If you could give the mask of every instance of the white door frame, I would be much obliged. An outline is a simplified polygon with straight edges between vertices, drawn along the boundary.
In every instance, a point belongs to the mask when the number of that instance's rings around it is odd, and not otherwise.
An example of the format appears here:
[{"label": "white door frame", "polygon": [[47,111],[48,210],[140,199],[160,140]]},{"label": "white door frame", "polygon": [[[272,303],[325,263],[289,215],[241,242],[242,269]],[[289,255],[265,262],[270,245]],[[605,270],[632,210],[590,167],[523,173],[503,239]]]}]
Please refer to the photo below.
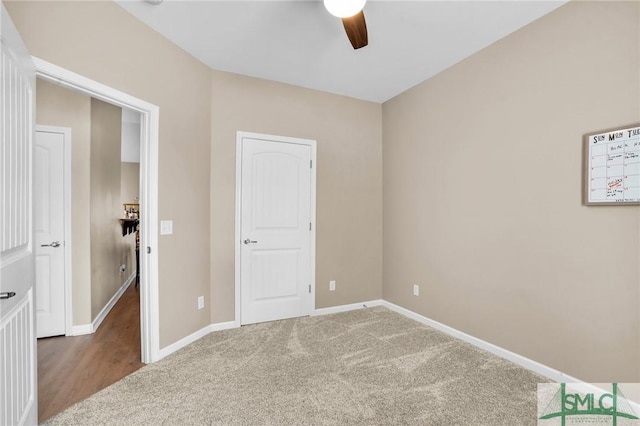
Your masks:
[{"label": "white door frame", "polygon": [[316,164],[316,141],[314,140],[238,131],[236,137],[236,170],[235,193],[235,266],[235,324],[236,328],[241,326],[240,312],[241,308],[241,292],[240,294],[241,272],[241,201],[242,165],[242,142],[243,138],[265,140],[275,142],[287,143],[305,145],[310,147],[312,164],[311,171],[311,186],[310,190],[311,206],[310,218],[312,225],[312,229],[310,233],[310,258],[311,290],[311,303],[312,309],[315,309],[315,295],[316,245]]},{"label": "white door frame", "polygon": [[65,335],[72,335],[73,325],[72,304],[72,245],[71,218],[72,208],[71,199],[72,195],[71,190],[71,163],[72,135],[71,128],[35,124],[35,132],[56,133],[64,135],[63,156],[63,190],[64,202],[63,206],[64,212],[64,242],[63,246],[64,252],[64,288],[65,294],[64,298],[65,318]]},{"label": "white door frame", "polygon": [[141,251],[140,261],[141,281],[140,285],[141,293],[140,303],[141,317],[141,358],[143,363],[151,363],[160,359],[159,338],[158,236],[158,149],[159,127],[159,107],[115,89],[33,56],[36,69],[36,75],[41,78],[70,89],[109,103],[134,110],[141,114],[140,202],[144,207],[141,213]]}]

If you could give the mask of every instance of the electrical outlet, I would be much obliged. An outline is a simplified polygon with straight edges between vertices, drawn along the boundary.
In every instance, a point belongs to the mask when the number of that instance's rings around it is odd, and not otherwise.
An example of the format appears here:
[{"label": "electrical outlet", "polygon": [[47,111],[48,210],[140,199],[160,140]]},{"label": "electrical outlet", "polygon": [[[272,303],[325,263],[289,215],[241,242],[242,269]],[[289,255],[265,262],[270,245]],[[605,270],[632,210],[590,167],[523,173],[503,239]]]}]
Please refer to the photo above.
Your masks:
[{"label": "electrical outlet", "polygon": [[125,272],[126,268],[126,265],[125,264],[121,264],[119,268],[119,270],[121,274]]},{"label": "electrical outlet", "polygon": [[329,290],[331,291],[335,291],[336,289],[336,282],[335,280],[331,280],[329,283]]},{"label": "electrical outlet", "polygon": [[204,296],[199,296],[198,299],[198,309],[200,310],[204,308]]},{"label": "electrical outlet", "polygon": [[413,295],[415,296],[419,296],[419,285],[415,284],[413,286]]}]

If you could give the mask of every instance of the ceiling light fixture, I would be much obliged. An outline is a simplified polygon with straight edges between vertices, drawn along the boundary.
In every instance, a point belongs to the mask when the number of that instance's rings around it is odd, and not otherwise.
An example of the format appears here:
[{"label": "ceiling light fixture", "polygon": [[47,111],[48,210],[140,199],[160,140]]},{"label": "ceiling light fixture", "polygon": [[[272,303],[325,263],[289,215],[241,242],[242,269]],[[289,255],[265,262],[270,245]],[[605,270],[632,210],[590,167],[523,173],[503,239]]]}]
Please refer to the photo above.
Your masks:
[{"label": "ceiling light fixture", "polygon": [[346,18],[354,16],[362,10],[367,0],[324,0],[324,5],[328,12],[337,17],[342,18]]}]

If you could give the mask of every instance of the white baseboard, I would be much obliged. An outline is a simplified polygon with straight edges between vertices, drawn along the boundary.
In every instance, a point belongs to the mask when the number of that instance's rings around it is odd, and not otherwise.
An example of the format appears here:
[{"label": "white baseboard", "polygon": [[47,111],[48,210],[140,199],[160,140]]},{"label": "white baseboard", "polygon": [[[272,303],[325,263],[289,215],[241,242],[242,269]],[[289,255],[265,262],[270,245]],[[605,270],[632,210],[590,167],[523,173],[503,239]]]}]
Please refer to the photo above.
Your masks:
[{"label": "white baseboard", "polygon": [[[562,383],[584,383],[583,381],[518,354],[470,335],[451,327],[384,300],[374,300],[370,301],[317,309],[312,312],[311,316],[317,316],[344,312],[378,306],[382,306],[447,334],[516,364],[551,380]],[[241,327],[236,320],[222,323],[212,324],[160,350],[160,359],[161,359],[212,332]]]},{"label": "white baseboard", "polygon": [[210,329],[211,332],[220,331],[236,328],[240,328],[240,324],[235,321],[227,321],[229,322],[217,323],[216,323],[209,325]]},{"label": "white baseboard", "polygon": [[97,331],[99,327],[108,314],[115,305],[131,283],[132,283],[136,276],[134,271],[127,279],[120,288],[113,296],[109,301],[104,307],[98,315],[92,322],[93,332]]},{"label": "white baseboard", "polygon": [[315,316],[331,314],[339,313],[344,312],[372,307],[379,306],[383,304],[383,300],[372,300],[372,301],[356,303],[325,308],[316,309],[312,312],[311,316]]},{"label": "white baseboard", "polygon": [[[165,347],[160,350],[160,355],[158,360],[163,358],[190,344],[212,332],[241,327],[239,323],[235,321],[211,324],[172,344]],[[384,302],[381,300],[374,300],[372,301],[364,302],[319,309],[315,309],[311,314],[311,316],[317,316],[350,311],[353,310],[376,306],[380,306]]]},{"label": "white baseboard", "polygon": [[211,332],[211,325],[208,325],[197,331],[161,349],[160,348],[159,356],[158,360],[162,359],[171,354],[205,336]]},{"label": "white baseboard", "polygon": [[230,321],[228,322],[210,324],[180,340],[171,344],[160,350],[158,360],[162,359],[171,354],[203,337],[212,332],[241,327],[236,321]]},{"label": "white baseboard", "polygon": [[379,306],[383,306],[389,309],[447,334],[500,357],[508,360],[527,369],[557,382],[572,383],[581,383],[582,381],[559,371],[520,355],[470,335],[451,327],[384,300],[373,300],[373,301],[343,305],[326,308],[316,309],[312,316],[331,314],[343,312],[370,307]]},{"label": "white baseboard", "polygon": [[527,369],[557,382],[572,383],[580,383],[582,381],[552,368],[510,351],[470,335],[451,327],[416,313],[387,301],[382,301],[382,305],[393,311],[443,332],[453,337],[457,338],[500,357],[510,361]]},{"label": "white baseboard", "polygon": [[75,325],[72,328],[71,332],[71,336],[78,336],[82,335],[91,334],[94,332],[93,326],[90,322],[89,324]]},{"label": "white baseboard", "polygon": [[70,336],[77,336],[91,334],[95,332],[111,310],[113,308],[124,292],[133,281],[136,275],[134,271],[127,279],[101,311],[97,317],[92,321],[94,322],[87,324],[73,325]]},{"label": "white baseboard", "polygon": [[[158,360],[163,358],[190,344],[212,332],[241,327],[239,323],[235,321],[228,321],[230,322],[217,323],[208,325],[184,338],[165,347],[160,350],[160,355]],[[373,300],[373,301],[357,303],[326,308],[316,309],[311,313],[311,316],[315,316],[331,314],[350,311],[353,310],[376,306],[380,306],[384,302],[381,300]]]}]

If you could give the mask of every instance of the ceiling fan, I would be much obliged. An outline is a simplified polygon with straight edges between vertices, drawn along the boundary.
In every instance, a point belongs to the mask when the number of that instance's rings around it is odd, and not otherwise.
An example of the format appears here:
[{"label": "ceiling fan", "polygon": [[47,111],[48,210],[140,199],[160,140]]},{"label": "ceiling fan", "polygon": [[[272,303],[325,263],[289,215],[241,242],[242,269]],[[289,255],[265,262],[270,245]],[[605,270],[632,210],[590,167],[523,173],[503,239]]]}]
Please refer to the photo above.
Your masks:
[{"label": "ceiling fan", "polygon": [[368,37],[366,23],[363,11],[366,0],[324,0],[325,8],[334,16],[341,18],[346,34],[354,49],[359,49],[368,45]]},{"label": "ceiling fan", "polygon": [[[359,49],[368,45],[368,36],[366,23],[363,11],[366,0],[324,0],[324,5],[328,12],[337,17],[341,18],[346,34],[354,49]],[[161,4],[164,0],[143,0],[147,3],[156,6]]]}]

